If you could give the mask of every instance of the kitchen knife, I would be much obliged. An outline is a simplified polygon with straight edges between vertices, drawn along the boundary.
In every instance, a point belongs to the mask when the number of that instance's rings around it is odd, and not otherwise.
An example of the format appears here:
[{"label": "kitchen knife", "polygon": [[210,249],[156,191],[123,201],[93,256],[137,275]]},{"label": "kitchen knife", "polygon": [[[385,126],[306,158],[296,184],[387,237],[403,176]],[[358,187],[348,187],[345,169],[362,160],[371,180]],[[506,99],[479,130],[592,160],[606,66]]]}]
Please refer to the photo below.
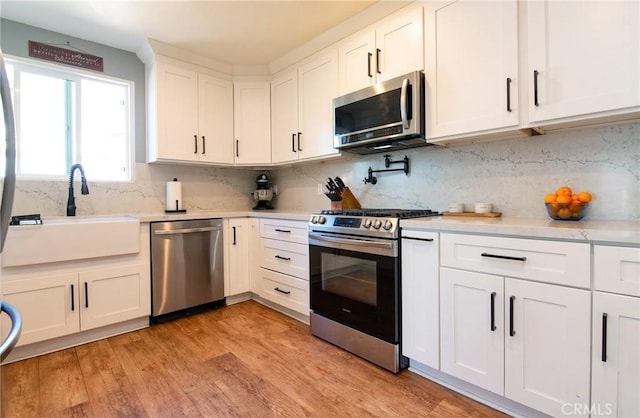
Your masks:
[{"label": "kitchen knife", "polygon": [[342,179],[338,176],[336,176],[335,179],[334,179],[340,193],[341,193],[345,190],[346,186]]},{"label": "kitchen knife", "polygon": [[334,180],[329,177],[327,180],[328,188],[329,186],[330,191],[334,192],[338,192],[338,187],[334,181]]}]

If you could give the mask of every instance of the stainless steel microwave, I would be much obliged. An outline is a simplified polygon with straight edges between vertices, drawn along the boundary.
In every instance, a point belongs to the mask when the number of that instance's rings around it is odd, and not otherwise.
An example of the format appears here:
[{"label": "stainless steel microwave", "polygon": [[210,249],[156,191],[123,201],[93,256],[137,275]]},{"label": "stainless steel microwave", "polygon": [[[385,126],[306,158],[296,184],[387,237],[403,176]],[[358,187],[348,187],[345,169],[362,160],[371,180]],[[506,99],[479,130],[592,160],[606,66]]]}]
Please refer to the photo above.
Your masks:
[{"label": "stainless steel microwave", "polygon": [[333,100],[334,130],[334,147],[341,150],[361,154],[370,154],[410,148],[427,145],[425,138],[424,97],[424,75],[420,70],[344,95]]}]

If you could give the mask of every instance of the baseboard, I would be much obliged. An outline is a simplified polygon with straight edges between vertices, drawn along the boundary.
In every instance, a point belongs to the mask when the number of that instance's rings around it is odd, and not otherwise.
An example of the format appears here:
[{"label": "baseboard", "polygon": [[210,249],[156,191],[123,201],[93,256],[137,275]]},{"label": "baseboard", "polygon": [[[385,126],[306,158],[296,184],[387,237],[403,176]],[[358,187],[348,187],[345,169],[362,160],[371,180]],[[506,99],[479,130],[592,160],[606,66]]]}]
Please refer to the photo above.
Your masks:
[{"label": "baseboard", "polygon": [[48,340],[15,347],[2,363],[3,365],[33,357],[88,343],[121,334],[145,328],[149,326],[149,316],[142,317],[115,324],[81,332]]}]

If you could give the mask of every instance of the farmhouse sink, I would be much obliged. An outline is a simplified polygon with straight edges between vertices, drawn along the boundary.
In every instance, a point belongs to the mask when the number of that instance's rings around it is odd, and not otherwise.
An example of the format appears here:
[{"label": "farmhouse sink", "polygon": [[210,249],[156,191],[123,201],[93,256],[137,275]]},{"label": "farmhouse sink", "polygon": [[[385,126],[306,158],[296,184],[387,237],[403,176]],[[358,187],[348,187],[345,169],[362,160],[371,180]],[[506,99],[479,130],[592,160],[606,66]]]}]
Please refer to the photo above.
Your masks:
[{"label": "farmhouse sink", "polygon": [[9,267],[76,260],[89,258],[104,257],[135,253],[139,253],[140,243],[140,233],[139,222],[137,218],[122,216],[86,216],[84,217],[58,217],[44,218],[42,225],[28,225],[10,226],[2,258],[2,267]]}]

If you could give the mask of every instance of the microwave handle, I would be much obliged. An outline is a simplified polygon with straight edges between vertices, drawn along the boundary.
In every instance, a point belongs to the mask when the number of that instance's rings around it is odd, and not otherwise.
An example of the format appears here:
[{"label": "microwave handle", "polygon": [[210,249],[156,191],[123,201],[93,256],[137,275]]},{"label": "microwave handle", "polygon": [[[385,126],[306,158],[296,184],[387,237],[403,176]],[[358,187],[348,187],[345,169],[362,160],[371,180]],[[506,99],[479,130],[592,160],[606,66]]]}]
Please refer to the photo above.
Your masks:
[{"label": "microwave handle", "polygon": [[407,96],[407,92],[409,85],[409,79],[405,78],[402,83],[400,98],[400,105],[401,117],[403,124],[404,129],[408,129],[410,122],[408,118],[408,109]]}]

